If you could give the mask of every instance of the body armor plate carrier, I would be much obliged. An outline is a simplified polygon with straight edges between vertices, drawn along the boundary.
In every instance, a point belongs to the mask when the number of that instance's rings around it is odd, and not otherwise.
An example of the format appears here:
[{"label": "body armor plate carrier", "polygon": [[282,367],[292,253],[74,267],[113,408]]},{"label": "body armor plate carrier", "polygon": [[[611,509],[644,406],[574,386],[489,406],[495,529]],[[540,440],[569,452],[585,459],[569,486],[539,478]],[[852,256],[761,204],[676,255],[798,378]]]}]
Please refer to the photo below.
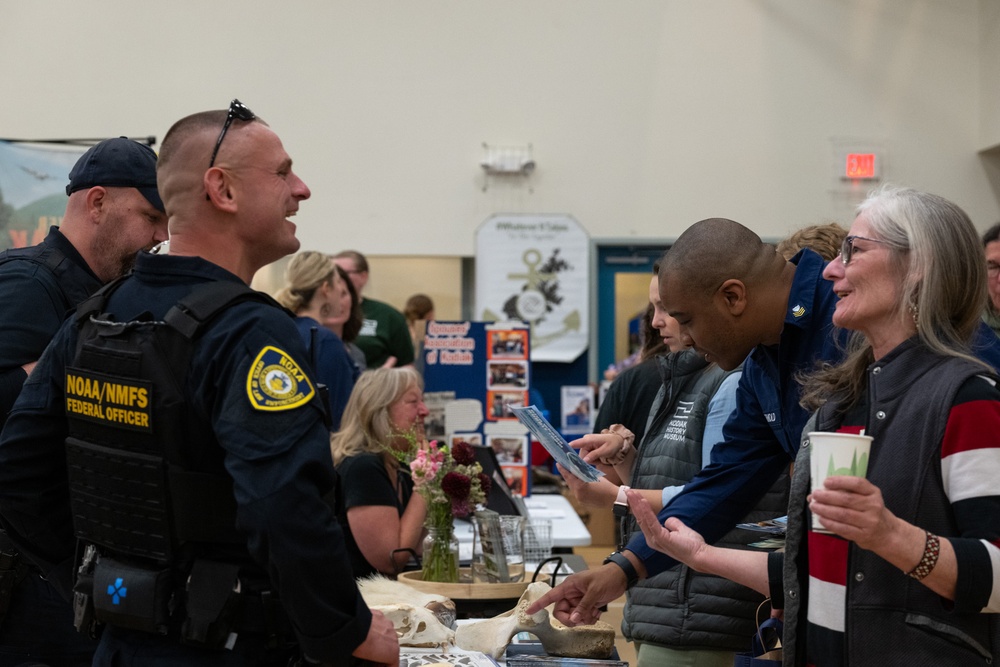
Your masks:
[{"label": "body armor plate carrier", "polygon": [[[66,370],[66,408],[70,426],[66,446],[74,530],[81,543],[95,547],[98,555],[90,572],[81,566],[75,590],[82,596],[92,593],[97,620],[142,630],[166,633],[174,622],[183,623],[191,641],[214,644],[212,609],[221,614],[230,591],[240,592],[237,574],[247,567],[259,571],[249,560],[245,538],[235,529],[236,509],[232,481],[223,467],[223,451],[215,441],[210,424],[196,418],[184,395],[196,338],[218,313],[239,302],[253,300],[274,304],[270,298],[238,282],[211,282],[197,287],[157,322],[148,316],[120,324],[105,314],[106,302],[121,281],[115,281],[81,304],[76,315],[79,337],[74,361]],[[227,568],[218,590],[192,590],[191,582],[206,579],[201,574],[209,563]]]}]

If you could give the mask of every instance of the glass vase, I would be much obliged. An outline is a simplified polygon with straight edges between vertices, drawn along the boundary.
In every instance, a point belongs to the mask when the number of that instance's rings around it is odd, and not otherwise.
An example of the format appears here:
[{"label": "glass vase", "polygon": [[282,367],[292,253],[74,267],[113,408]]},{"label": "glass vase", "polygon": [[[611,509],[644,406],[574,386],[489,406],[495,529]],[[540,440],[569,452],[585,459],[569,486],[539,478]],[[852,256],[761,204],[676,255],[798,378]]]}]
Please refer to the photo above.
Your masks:
[{"label": "glass vase", "polygon": [[423,540],[422,557],[422,580],[445,583],[459,583],[459,543],[455,535],[453,519],[449,510],[447,517],[437,517],[434,521],[430,515],[426,524],[427,534]]}]

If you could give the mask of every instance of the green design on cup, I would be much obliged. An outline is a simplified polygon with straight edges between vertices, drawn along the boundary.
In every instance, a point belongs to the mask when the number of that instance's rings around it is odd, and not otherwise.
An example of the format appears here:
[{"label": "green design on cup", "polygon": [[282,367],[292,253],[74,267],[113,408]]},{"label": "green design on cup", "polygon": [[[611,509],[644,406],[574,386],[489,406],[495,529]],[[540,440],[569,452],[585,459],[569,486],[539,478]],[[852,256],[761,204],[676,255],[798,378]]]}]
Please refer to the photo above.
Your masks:
[{"label": "green design on cup", "polygon": [[831,454],[828,464],[827,476],[832,476],[843,475],[859,477],[865,477],[867,472],[868,458],[868,454],[862,454],[859,460],[857,450],[855,450],[852,457],[851,466],[842,468],[835,468],[834,461]]}]

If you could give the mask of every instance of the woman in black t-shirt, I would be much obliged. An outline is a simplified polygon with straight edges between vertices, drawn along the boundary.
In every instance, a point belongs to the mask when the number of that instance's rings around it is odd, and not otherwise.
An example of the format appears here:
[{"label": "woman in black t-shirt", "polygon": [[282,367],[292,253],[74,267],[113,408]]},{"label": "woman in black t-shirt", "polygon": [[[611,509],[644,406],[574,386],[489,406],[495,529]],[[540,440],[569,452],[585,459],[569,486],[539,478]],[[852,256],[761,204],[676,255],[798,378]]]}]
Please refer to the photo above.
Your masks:
[{"label": "woman in black t-shirt", "polygon": [[338,518],[344,530],[355,576],[366,576],[378,572],[392,576],[410,560],[406,553],[392,555],[397,548],[418,550],[422,540],[426,506],[422,496],[413,492],[413,484],[408,468],[397,460],[391,450],[405,450],[411,446],[412,438],[424,440],[423,420],[429,413],[423,401],[422,378],[412,367],[378,369],[365,372],[358,379],[344,412],[341,430],[332,436],[331,443],[334,462],[339,475],[344,498],[343,508]]}]

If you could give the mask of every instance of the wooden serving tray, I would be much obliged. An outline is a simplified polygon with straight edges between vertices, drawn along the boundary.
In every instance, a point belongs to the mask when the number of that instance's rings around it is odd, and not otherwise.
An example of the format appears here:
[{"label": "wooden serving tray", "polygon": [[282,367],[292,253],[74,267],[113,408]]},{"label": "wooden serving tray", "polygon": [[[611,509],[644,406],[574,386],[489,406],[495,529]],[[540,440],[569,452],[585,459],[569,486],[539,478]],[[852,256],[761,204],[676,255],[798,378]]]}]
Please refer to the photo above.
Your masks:
[{"label": "wooden serving tray", "polygon": [[[422,572],[418,570],[399,573],[398,579],[421,591],[445,596],[454,600],[518,599],[523,594],[529,584],[525,581],[508,583],[455,583],[423,582],[422,577]],[[460,568],[460,576],[471,578],[471,572],[469,568]]]}]

